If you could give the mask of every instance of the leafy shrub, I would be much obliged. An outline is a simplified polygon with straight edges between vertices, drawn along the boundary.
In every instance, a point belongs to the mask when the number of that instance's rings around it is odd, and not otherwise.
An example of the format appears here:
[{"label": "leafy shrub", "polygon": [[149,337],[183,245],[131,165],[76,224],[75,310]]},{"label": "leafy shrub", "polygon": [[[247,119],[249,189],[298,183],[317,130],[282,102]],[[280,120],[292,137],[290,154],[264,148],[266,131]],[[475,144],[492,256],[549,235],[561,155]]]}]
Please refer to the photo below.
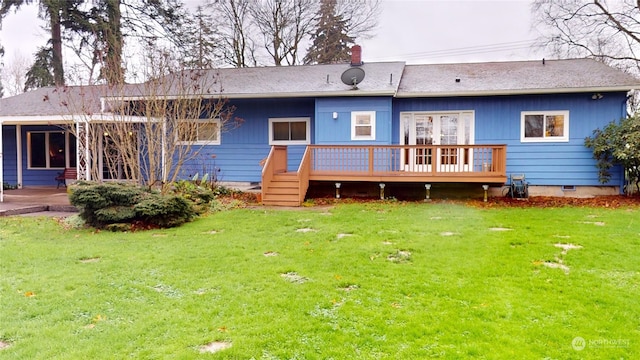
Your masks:
[{"label": "leafy shrub", "polygon": [[122,223],[126,223],[135,220],[136,214],[132,206],[123,206],[115,205],[96,210],[95,215],[98,221],[105,224]]},{"label": "leafy shrub", "polygon": [[[615,165],[622,165],[625,171],[625,175],[628,181],[635,184],[636,189],[640,192],[640,115],[636,114],[618,122],[613,121],[603,128],[594,130],[592,137],[585,138],[585,146],[593,150],[593,156],[597,161],[597,167],[599,171],[599,178],[601,183],[606,183],[610,180],[612,175],[610,169]],[[630,188],[625,189],[630,192]]]},{"label": "leafy shrub", "polygon": [[129,224],[140,222],[159,227],[171,227],[180,225],[192,219],[196,215],[191,203],[181,196],[173,195],[164,196],[159,193],[135,185],[115,183],[99,184],[88,182],[79,182],[72,186],[69,195],[70,203],[79,209],[79,215],[88,225],[98,228],[108,228],[115,231],[132,228]]},{"label": "leafy shrub", "polygon": [[148,191],[140,187],[126,184],[114,183],[97,184],[90,182],[82,181],[75,184],[70,188],[69,197],[70,203],[79,210],[79,214],[85,221],[89,225],[97,228],[101,228],[109,223],[120,222],[121,218],[114,221],[117,217],[112,212],[106,209],[116,207],[121,210],[132,206],[143,198]]},{"label": "leafy shrub", "polygon": [[196,214],[190,202],[181,196],[177,195],[171,195],[165,196],[158,194],[152,194],[134,206],[135,213],[137,218],[145,222],[162,227],[173,227],[181,225],[186,222],[190,221]]},{"label": "leafy shrub", "polygon": [[10,190],[17,189],[18,187],[17,185],[13,185],[9,183],[5,182],[3,182],[3,189],[6,190]]},{"label": "leafy shrub", "polygon": [[197,204],[208,203],[215,198],[216,194],[210,189],[200,185],[193,181],[181,180],[176,182],[174,188],[174,193],[175,193]]}]

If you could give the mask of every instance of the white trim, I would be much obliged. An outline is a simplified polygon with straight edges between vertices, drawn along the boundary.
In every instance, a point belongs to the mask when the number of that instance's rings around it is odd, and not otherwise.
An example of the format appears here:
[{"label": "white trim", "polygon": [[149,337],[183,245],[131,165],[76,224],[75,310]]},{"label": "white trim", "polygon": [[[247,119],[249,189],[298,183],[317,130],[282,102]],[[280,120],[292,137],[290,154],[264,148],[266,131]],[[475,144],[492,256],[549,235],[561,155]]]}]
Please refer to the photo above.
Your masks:
[{"label": "white trim", "polygon": [[[351,140],[355,141],[364,140],[376,140],[376,111],[352,111],[351,114]],[[356,135],[356,129],[358,126],[367,127],[371,127],[371,131],[370,135]],[[370,121],[370,125],[357,125],[357,116],[369,116]]]},{"label": "white trim", "polygon": [[5,201],[4,200],[4,169],[3,162],[4,164],[3,153],[3,127],[0,123],[0,203]]},{"label": "white trim", "polygon": [[58,115],[36,116],[20,116],[0,117],[0,124],[7,125],[15,125],[19,124],[32,125],[46,125],[66,123],[74,123],[79,121],[86,122],[126,122],[139,123],[152,121],[157,122],[163,120],[159,118],[153,118],[142,116],[129,116],[106,113],[103,114],[85,115],[78,114],[74,115]]},{"label": "white trim", "polygon": [[424,97],[431,98],[435,97],[466,96],[490,96],[513,95],[555,94],[566,93],[576,94],[577,93],[584,93],[590,97],[595,92],[615,92],[624,91],[626,92],[633,91],[637,85],[632,86],[591,87],[577,88],[551,88],[529,89],[508,89],[486,90],[481,90],[475,91],[471,90],[453,91],[398,91],[395,98],[411,98]]},{"label": "white trim", "polygon": [[[290,117],[288,118],[268,118],[268,135],[269,145],[310,145],[310,117]],[[305,122],[306,129],[305,140],[273,140],[273,124],[278,122],[285,122],[289,123],[294,122]]]},{"label": "white trim", "polygon": [[17,182],[17,186],[21,189],[23,185],[23,155],[22,138],[21,134],[22,130],[22,126],[18,124],[16,127],[16,150]]},{"label": "white trim", "polygon": [[[176,136],[178,136],[177,144],[182,145],[221,145],[221,123],[220,119],[185,119],[178,122],[188,122],[195,121],[196,126],[199,126],[201,124],[217,124],[217,133],[216,140],[197,140],[191,141],[179,140],[180,136],[179,131],[181,127],[177,130]],[[196,137],[198,134],[198,129],[196,129]]]},{"label": "white trim", "polygon": [[[521,142],[526,143],[538,143],[561,142],[569,142],[569,123],[570,119],[568,110],[541,110],[539,111],[521,111],[520,128]],[[525,137],[525,117],[528,115],[543,115],[543,137]],[[560,115],[564,117],[563,126],[563,136],[546,136],[544,133],[546,126],[546,116]]]}]

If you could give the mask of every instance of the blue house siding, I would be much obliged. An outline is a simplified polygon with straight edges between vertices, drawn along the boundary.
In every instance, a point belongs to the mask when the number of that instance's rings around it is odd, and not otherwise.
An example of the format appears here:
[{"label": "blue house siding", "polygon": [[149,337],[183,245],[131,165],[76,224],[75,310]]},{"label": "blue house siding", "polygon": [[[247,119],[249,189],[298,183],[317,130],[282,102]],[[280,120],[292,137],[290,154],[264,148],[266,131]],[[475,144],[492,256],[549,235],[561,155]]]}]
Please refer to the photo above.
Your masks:
[{"label": "blue house siding", "polygon": [[[36,169],[29,169],[28,164],[28,148],[27,133],[35,131],[62,131],[60,127],[40,125],[36,126],[25,125],[21,127],[21,135],[22,142],[21,146],[22,160],[21,164],[17,163],[16,125],[3,125],[3,147],[2,151],[3,171],[4,182],[14,185],[33,186],[47,186],[56,185],[55,176],[64,168]],[[22,184],[18,184],[18,168],[22,169]]]},{"label": "blue house siding", "polygon": [[[314,123],[314,99],[300,98],[302,99],[271,99],[233,100],[229,102],[229,106],[235,106],[234,117],[243,119],[243,123],[237,128],[221,133],[221,145],[210,145],[203,147],[199,155],[182,168],[180,178],[188,178],[197,173],[201,176],[204,172],[210,174],[215,170],[218,180],[228,182],[261,182],[261,170],[260,161],[267,157],[270,151],[269,138],[269,118],[310,117],[310,128],[313,129]],[[305,148],[304,146],[288,146],[288,165],[289,171],[297,170]],[[313,143],[313,131],[311,131],[311,140]]]},{"label": "blue house siding", "polygon": [[[315,138],[314,144],[325,145],[338,145],[353,144],[364,145],[368,144],[387,145],[392,143],[392,98],[388,97],[366,97],[334,98],[318,98],[316,101],[315,120],[316,119],[314,130]],[[376,121],[375,125],[376,129],[375,140],[359,141],[351,140],[351,113],[355,111],[376,111]],[[332,119],[335,111],[338,115],[337,119]]]},{"label": "blue house siding", "polygon": [[17,156],[16,147],[16,125],[5,125],[2,130],[3,134],[2,158],[3,164],[3,182],[13,185],[17,185],[17,171],[16,160]]},{"label": "blue house siding", "polygon": [[[471,110],[475,111],[475,144],[507,144],[507,173],[525,173],[529,181],[534,185],[585,185],[596,186],[600,184],[591,150],[584,146],[585,137],[590,136],[595,128],[601,128],[613,120],[618,120],[626,115],[626,92],[603,93],[603,99],[593,101],[591,93],[516,96],[468,97],[455,97],[428,99],[395,99],[394,104],[393,136],[395,144],[399,142],[399,113],[407,111],[428,111]],[[521,111],[544,111],[569,110],[569,142],[525,143],[521,142]],[[619,186],[622,182],[622,171],[617,167],[609,184]]]},{"label": "blue house siding", "polygon": [[42,131],[65,131],[57,126],[50,126],[38,125],[30,126],[26,125],[21,127],[22,149],[22,165],[21,163],[22,170],[23,186],[52,186],[58,183],[53,179],[65,168],[35,169],[29,169],[28,147],[27,134],[29,132]]}]

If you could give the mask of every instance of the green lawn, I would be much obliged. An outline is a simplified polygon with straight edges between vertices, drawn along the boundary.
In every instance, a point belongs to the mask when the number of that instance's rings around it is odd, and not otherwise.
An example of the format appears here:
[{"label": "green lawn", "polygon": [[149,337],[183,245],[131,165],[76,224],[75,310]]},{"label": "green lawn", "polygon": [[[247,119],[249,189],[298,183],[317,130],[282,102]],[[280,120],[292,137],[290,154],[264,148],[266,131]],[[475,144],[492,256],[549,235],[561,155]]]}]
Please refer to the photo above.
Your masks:
[{"label": "green lawn", "polygon": [[[626,209],[563,208],[532,208],[484,209],[449,203],[405,203],[385,202],[290,210],[240,209],[214,214],[174,229],[132,233],[93,232],[89,230],[66,229],[50,218],[0,218],[0,348],[0,359],[422,359],[427,358],[548,359],[598,359],[629,358],[640,353],[640,271],[640,208]],[[203,346],[216,342],[231,347],[214,353],[201,352]],[[583,248],[563,250],[555,244],[574,244]]]}]

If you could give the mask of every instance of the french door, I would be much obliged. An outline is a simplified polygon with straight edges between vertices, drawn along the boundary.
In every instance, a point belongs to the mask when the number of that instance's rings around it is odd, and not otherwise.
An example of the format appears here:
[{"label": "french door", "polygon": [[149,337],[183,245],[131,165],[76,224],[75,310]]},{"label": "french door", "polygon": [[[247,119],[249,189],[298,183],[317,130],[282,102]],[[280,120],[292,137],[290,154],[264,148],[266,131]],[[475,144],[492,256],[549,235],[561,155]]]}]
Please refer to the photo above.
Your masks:
[{"label": "french door", "polygon": [[[449,147],[445,145],[458,145],[473,144],[474,134],[474,113],[470,111],[462,111],[460,112],[405,112],[401,113],[400,145],[418,145],[416,146],[403,150],[401,162],[405,171],[418,172],[429,172],[433,171],[444,172],[451,172],[470,171],[473,167],[471,149],[462,147]],[[419,145],[427,145],[423,149]]]}]

